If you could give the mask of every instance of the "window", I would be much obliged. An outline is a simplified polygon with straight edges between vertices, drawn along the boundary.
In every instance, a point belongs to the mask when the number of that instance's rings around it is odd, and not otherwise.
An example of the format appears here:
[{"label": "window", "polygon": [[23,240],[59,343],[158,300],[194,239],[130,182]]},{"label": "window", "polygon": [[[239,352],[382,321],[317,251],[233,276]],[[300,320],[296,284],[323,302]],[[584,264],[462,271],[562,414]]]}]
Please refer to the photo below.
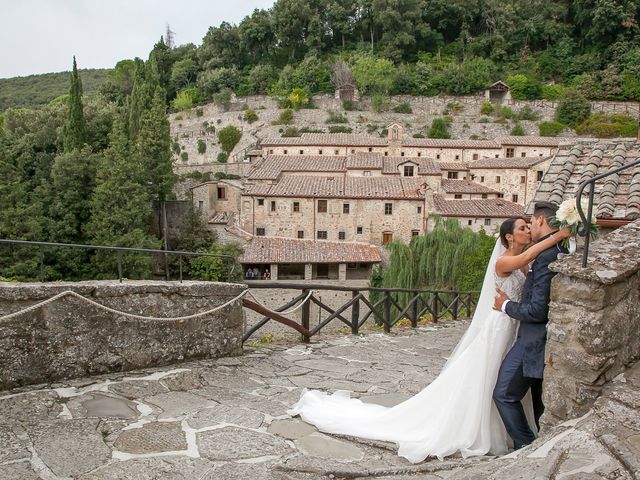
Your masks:
[{"label": "window", "polygon": [[469,219],[468,222],[468,226],[472,226],[472,222],[473,223],[471,219]]},{"label": "window", "polygon": [[358,235],[362,235],[363,231],[363,227],[362,226],[358,226],[356,232]]},{"label": "window", "polygon": [[286,155],[288,152],[287,148],[286,150],[285,148],[283,151],[283,155],[284,153]]},{"label": "window", "polygon": [[257,202],[258,206],[264,206],[264,199],[258,199]]},{"label": "window", "polygon": [[335,149],[334,152],[335,155],[338,155],[339,154],[339,150],[337,149]]},{"label": "window", "polygon": [[274,150],[273,149],[269,149],[268,152],[269,154],[273,154],[274,152]]},{"label": "window", "polygon": [[198,203],[198,207],[201,211],[203,209],[204,203],[203,201],[199,201]]},{"label": "window", "polygon": [[448,171],[447,178],[450,179],[458,179],[458,172],[454,172],[450,171],[449,173]]},{"label": "window", "polygon": [[526,152],[521,152],[521,157],[524,157],[522,158],[526,157]]},{"label": "window", "polygon": [[224,187],[217,187],[217,196],[218,200],[226,200],[226,188]]},{"label": "window", "polygon": [[499,158],[499,154],[495,154],[494,157],[495,158]]},{"label": "window", "polygon": [[422,206],[418,206],[417,209],[417,214],[421,214],[422,212]]},{"label": "window", "polygon": [[472,160],[478,160],[479,157],[477,153],[474,153],[472,156]]},{"label": "window", "polygon": [[526,176],[521,176],[520,178],[520,182],[521,184],[525,184],[526,182]]},{"label": "window", "polygon": [[513,194],[512,197],[512,202],[517,203],[518,201],[518,196],[517,194]]},{"label": "window", "polygon": [[480,182],[483,183],[484,183],[485,179],[485,178],[484,176],[480,176]]},{"label": "window", "polygon": [[338,239],[341,240],[345,240],[346,236],[344,231],[340,231],[339,233],[338,231]]},{"label": "window", "polygon": [[436,160],[437,158],[438,160],[441,158],[440,154],[437,154],[436,156]]},{"label": "window", "polygon": [[382,244],[385,245],[389,243],[393,240],[393,234],[390,232],[383,232]]},{"label": "window", "polygon": [[543,171],[538,171],[536,172],[537,176],[537,181],[541,181],[543,177]]},{"label": "window", "polygon": [[355,149],[351,149],[351,154],[355,154]]},{"label": "window", "polygon": [[462,199],[462,194],[455,194],[454,197],[454,199]]},{"label": "window", "polygon": [[496,176],[496,180],[495,181],[496,183],[500,183],[501,182],[501,178],[500,176]]},{"label": "window", "polygon": [[413,177],[414,175],[414,166],[409,165],[405,165],[404,168],[403,175],[406,177]]},{"label": "window", "polygon": [[484,192],[481,196],[482,199],[487,199],[488,197],[489,196],[485,193]]},{"label": "window", "polygon": [[419,236],[419,232],[420,234],[419,230],[412,230],[412,237],[414,237]]},{"label": "window", "polygon": [[325,240],[328,238],[327,235],[327,231],[319,230],[317,232],[317,239],[324,240]]},{"label": "window", "polygon": [[491,224],[491,219],[487,218],[485,218],[484,221],[484,225],[486,226],[490,226]]},{"label": "window", "polygon": [[300,155],[303,155],[304,154],[304,150],[302,149],[300,149],[299,152]]},{"label": "window", "polygon": [[304,231],[302,230],[298,230],[297,233],[297,238],[299,239],[303,239],[304,237]]},{"label": "window", "polygon": [[515,153],[514,148],[510,147],[506,148],[506,157],[509,158],[513,158]]},{"label": "window", "polygon": [[256,230],[256,236],[265,236],[265,228],[263,227],[257,227]]},{"label": "window", "polygon": [[384,154],[384,156],[388,156],[388,151],[385,151]]},{"label": "window", "polygon": [[344,203],[343,206],[343,214],[349,214],[350,212],[350,204],[348,203]]},{"label": "window", "polygon": [[276,210],[276,201],[271,201],[270,204],[270,210],[271,212],[275,212]]},{"label": "window", "polygon": [[323,150],[321,149],[319,149],[318,152],[319,155],[322,155],[323,154]]},{"label": "window", "polygon": [[459,155],[455,155],[455,160],[459,160],[460,156]]},{"label": "window", "polygon": [[372,147],[368,147],[368,151],[371,152],[372,152]]},{"label": "window", "polygon": [[497,198],[500,198],[498,199],[504,198],[504,194],[502,193],[498,193]]},{"label": "window", "polygon": [[385,215],[391,215],[393,212],[393,204],[391,203],[385,203],[384,207],[384,211]]},{"label": "window", "polygon": [[401,157],[404,157],[405,156],[405,152],[403,151],[401,151]]},{"label": "window", "polygon": [[417,157],[421,157],[421,152],[417,152]]},{"label": "window", "polygon": [[371,171],[363,171],[363,176],[367,177],[371,176]]},{"label": "window", "polygon": [[298,213],[300,212],[300,203],[298,202],[293,202],[293,209],[292,207],[293,212]]},{"label": "window", "polygon": [[317,212],[320,213],[326,213],[327,211],[327,200],[318,200],[317,205]]}]

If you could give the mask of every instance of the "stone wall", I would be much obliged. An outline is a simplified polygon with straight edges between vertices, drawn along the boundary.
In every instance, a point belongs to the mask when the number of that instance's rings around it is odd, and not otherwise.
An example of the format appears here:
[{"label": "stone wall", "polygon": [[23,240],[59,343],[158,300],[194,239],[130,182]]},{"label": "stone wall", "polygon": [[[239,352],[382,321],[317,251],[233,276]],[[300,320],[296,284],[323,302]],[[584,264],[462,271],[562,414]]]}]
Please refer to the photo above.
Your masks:
[{"label": "stone wall", "polygon": [[1,318],[69,290],[116,310],[148,317],[182,317],[206,311],[228,302],[245,290],[246,285],[205,282],[192,282],[176,283],[149,281],[92,281],[73,283],[0,283],[0,390],[28,384],[45,383],[60,379],[164,365],[190,359],[240,355],[242,351],[243,315],[240,301],[208,315],[191,319],[162,321],[135,319],[106,311],[74,296],[65,296],[36,310],[8,319]]},{"label": "stone wall", "polygon": [[546,410],[543,420],[546,424],[555,424],[568,419],[582,416],[589,411],[600,394],[604,385],[634,365],[640,358],[640,224],[639,220],[600,238],[591,245],[587,268],[581,266],[581,255],[566,256],[552,265],[552,270],[559,272],[553,281],[548,333],[544,390]]}]

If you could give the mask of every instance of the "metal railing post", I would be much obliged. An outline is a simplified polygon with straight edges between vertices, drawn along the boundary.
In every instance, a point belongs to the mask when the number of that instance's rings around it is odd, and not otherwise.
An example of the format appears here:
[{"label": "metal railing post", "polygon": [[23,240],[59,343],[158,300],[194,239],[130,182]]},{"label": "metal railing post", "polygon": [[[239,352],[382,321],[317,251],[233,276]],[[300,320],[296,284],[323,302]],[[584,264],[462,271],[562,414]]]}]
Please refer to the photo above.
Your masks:
[{"label": "metal railing post", "polygon": [[[311,303],[309,299],[307,299],[304,304],[302,308],[302,313],[301,322],[303,327],[308,331],[310,330],[309,325],[310,327],[310,303]],[[309,343],[311,338],[307,335],[303,335],[303,339],[304,343]],[[303,289],[302,292],[306,297],[309,293],[309,289]]]},{"label": "metal railing post", "polygon": [[383,319],[383,324],[385,333],[390,333],[391,323],[391,301],[390,292],[387,290],[385,290],[384,304]]},{"label": "metal railing post", "polygon": [[412,328],[417,328],[418,318],[418,302],[420,298],[419,293],[415,292],[414,296],[412,300],[413,300],[411,311],[411,322]]},{"label": "metal railing post", "polygon": [[[360,299],[359,299],[353,303],[351,309],[351,333],[357,336],[359,328],[360,306]],[[352,291],[352,298],[356,298],[360,295],[360,291]]]}]

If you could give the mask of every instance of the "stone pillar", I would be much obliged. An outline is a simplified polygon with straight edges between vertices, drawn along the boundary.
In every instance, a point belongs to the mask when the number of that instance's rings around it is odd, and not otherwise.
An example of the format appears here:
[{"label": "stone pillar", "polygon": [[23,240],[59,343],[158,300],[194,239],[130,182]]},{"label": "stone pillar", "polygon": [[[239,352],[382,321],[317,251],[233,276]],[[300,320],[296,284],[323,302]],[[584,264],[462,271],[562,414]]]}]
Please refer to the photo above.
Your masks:
[{"label": "stone pillar", "polygon": [[346,266],[348,266],[344,263],[340,263],[338,266],[338,280],[342,281],[346,281],[346,276],[347,270]]},{"label": "stone pillar", "polygon": [[582,254],[565,256],[550,266],[552,270],[558,272],[552,283],[545,363],[544,400],[546,408],[542,421],[544,425],[553,425],[572,418],[580,417],[590,410],[605,384],[620,374],[640,359],[640,258],[637,247],[640,236],[640,219],[607,235],[591,244],[587,267],[582,269]]},{"label": "stone pillar", "polygon": [[278,280],[278,264],[271,264],[270,269],[271,276],[271,280]]},{"label": "stone pillar", "polygon": [[306,263],[304,269],[304,279],[307,280],[312,280],[313,278],[313,265],[309,263]]}]

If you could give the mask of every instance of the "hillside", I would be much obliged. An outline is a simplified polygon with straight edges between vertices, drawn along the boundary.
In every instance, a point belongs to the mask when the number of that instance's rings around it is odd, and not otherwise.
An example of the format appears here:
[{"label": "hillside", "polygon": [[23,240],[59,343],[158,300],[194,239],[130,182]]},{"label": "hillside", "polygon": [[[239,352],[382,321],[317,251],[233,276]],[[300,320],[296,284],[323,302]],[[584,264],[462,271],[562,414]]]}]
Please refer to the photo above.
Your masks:
[{"label": "hillside", "polygon": [[[67,94],[69,90],[70,72],[50,73],[5,79],[0,79],[0,112],[10,108],[16,107],[39,108],[47,104],[52,100],[62,95]],[[109,69],[87,69],[79,71],[85,96],[91,96],[96,93],[101,84],[105,82]]]}]

